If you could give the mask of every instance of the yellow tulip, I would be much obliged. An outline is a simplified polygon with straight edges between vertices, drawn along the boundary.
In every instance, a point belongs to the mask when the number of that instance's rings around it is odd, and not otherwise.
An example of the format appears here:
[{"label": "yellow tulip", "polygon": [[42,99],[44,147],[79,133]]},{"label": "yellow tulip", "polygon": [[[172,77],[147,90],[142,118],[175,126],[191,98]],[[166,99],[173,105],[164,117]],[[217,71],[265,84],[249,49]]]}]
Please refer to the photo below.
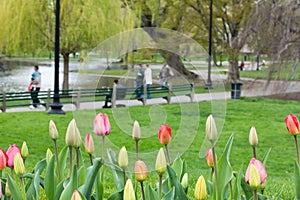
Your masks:
[{"label": "yellow tulip", "polygon": [[25,172],[25,167],[23,161],[23,160],[20,153],[17,153],[15,157],[14,158],[14,170],[17,175],[23,175]]},{"label": "yellow tulip", "polygon": [[195,195],[196,200],[203,200],[205,199],[207,194],[206,189],[206,185],[204,177],[201,175],[198,179],[196,184],[195,191],[194,195]]},{"label": "yellow tulip", "polygon": [[136,199],[135,194],[131,180],[132,179],[128,179],[126,182],[123,195],[123,200],[134,200]]},{"label": "yellow tulip", "polygon": [[126,169],[128,165],[128,156],[126,148],[123,146],[120,151],[119,154],[118,158],[118,162],[119,166],[123,169]]},{"label": "yellow tulip", "polygon": [[185,190],[188,186],[188,175],[189,174],[185,173],[182,178],[181,183],[182,186]]},{"label": "yellow tulip", "polygon": [[155,170],[160,174],[163,174],[166,170],[166,160],[165,155],[163,149],[164,148],[160,148],[159,152],[158,153],[155,166]]},{"label": "yellow tulip", "polygon": [[132,135],[133,139],[137,141],[138,140],[141,138],[141,131],[140,126],[137,120],[135,120],[133,126]]},{"label": "yellow tulip", "polygon": [[24,141],[21,148],[21,153],[23,158],[26,158],[27,157],[29,153],[28,152],[28,148],[26,142]]},{"label": "yellow tulip", "polygon": [[49,125],[49,135],[51,139],[56,140],[58,137],[58,132],[55,124],[53,120],[50,120]]}]

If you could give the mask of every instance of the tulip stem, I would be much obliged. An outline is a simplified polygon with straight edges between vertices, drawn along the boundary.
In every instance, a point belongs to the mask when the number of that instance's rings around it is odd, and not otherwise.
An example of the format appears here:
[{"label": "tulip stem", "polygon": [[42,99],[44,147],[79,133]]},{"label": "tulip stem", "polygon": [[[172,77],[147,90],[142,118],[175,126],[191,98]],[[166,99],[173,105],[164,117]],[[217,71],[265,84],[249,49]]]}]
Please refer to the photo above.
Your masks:
[{"label": "tulip stem", "polygon": [[168,147],[166,143],[165,148],[166,148],[166,152],[168,160],[168,164],[171,165],[170,157]]},{"label": "tulip stem", "polygon": [[79,147],[77,147],[76,150],[76,160],[77,170],[79,167],[79,155],[80,157],[79,152]]},{"label": "tulip stem", "polygon": [[89,153],[90,162],[91,166],[93,165],[93,161],[92,154]]},{"label": "tulip stem", "polygon": [[252,149],[253,147],[253,157],[256,158],[256,149],[253,145]]},{"label": "tulip stem", "polygon": [[253,198],[254,200],[258,200],[257,189],[254,189],[253,194]]},{"label": "tulip stem", "polygon": [[143,181],[139,182],[141,183],[141,187],[142,195],[143,200],[146,200],[144,190]]},{"label": "tulip stem", "polygon": [[162,193],[162,174],[159,174],[159,192],[158,196],[159,194],[159,199],[161,199]]},{"label": "tulip stem", "polygon": [[123,174],[124,182],[124,187],[126,183],[126,172],[124,168],[123,170]]},{"label": "tulip stem", "polygon": [[211,144],[212,146],[212,151],[213,155],[214,167],[215,183],[216,195],[216,199],[218,199],[218,191],[219,193],[218,188],[218,180],[217,165],[218,165],[216,157],[215,148],[213,143]]},{"label": "tulip stem", "polygon": [[72,146],[69,146],[70,158],[70,162],[69,160],[70,165],[70,169],[69,174],[71,178],[72,172],[72,162],[73,158],[72,153]]},{"label": "tulip stem", "polygon": [[105,136],[102,136],[102,158],[104,161],[104,157],[105,145]]},{"label": "tulip stem", "polygon": [[57,145],[56,140],[52,140],[54,141],[55,157],[56,155],[57,168],[58,178],[58,182],[60,182],[60,166],[59,162],[58,149]]},{"label": "tulip stem", "polygon": [[136,140],[136,161],[138,161],[138,140]]},{"label": "tulip stem", "polygon": [[300,165],[300,161],[299,148],[298,144],[297,135],[294,135],[295,142],[296,148],[297,157],[298,165]]}]

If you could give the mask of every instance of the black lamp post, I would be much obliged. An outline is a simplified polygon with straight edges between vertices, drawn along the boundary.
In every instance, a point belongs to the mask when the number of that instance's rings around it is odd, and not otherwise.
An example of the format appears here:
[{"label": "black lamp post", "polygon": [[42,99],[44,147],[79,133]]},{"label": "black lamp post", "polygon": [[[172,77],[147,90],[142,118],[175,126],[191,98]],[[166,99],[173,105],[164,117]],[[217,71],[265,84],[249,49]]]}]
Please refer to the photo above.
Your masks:
[{"label": "black lamp post", "polygon": [[60,103],[59,96],[59,51],[60,47],[59,43],[60,31],[59,26],[60,28],[60,0],[56,0],[56,16],[55,35],[55,64],[54,83],[54,92],[53,103],[50,105],[51,109],[46,113],[51,114],[65,114],[65,113],[62,109],[62,104]]},{"label": "black lamp post", "polygon": [[213,0],[210,0],[210,8],[209,6],[210,11],[209,28],[209,49],[208,66],[208,75],[207,80],[205,84],[205,89],[212,89],[211,73],[211,69],[212,53],[212,19],[213,13],[212,15],[213,9]]}]

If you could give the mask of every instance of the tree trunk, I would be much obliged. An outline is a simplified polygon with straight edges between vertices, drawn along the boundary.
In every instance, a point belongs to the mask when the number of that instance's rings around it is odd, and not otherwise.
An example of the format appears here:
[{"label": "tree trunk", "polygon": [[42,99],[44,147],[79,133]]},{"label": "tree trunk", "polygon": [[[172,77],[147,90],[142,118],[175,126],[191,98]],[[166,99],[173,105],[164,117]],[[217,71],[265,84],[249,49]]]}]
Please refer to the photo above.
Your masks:
[{"label": "tree trunk", "polygon": [[69,53],[62,53],[64,61],[64,71],[63,84],[62,88],[65,90],[68,90],[69,88]]},{"label": "tree trunk", "polygon": [[231,82],[236,82],[240,80],[239,67],[238,58],[238,54],[230,56],[229,57],[229,64],[228,81]]},{"label": "tree trunk", "polygon": [[[199,76],[196,74],[186,69],[179,55],[172,52],[161,49],[159,49],[159,51],[161,55],[165,60],[170,67],[176,70],[181,74],[188,78],[196,78]],[[176,40],[176,38],[168,37],[165,33],[161,32],[158,32],[157,29],[150,28],[144,27],[145,33],[146,31],[153,40],[154,41],[159,44],[163,44],[165,43],[168,45],[173,45],[173,49],[177,49],[180,43],[181,42]],[[174,40],[175,40],[177,41],[173,41]]]}]

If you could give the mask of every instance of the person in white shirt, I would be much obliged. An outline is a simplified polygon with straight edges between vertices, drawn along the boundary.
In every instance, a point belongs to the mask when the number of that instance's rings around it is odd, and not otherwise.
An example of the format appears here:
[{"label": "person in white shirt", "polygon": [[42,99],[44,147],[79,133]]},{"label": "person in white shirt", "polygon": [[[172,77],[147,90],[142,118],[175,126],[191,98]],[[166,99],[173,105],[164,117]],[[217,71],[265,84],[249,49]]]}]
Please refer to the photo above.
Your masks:
[{"label": "person in white shirt", "polygon": [[144,74],[144,81],[146,85],[147,91],[147,98],[151,98],[150,89],[149,91],[149,86],[152,85],[152,71],[148,64],[144,64],[145,73]]}]

